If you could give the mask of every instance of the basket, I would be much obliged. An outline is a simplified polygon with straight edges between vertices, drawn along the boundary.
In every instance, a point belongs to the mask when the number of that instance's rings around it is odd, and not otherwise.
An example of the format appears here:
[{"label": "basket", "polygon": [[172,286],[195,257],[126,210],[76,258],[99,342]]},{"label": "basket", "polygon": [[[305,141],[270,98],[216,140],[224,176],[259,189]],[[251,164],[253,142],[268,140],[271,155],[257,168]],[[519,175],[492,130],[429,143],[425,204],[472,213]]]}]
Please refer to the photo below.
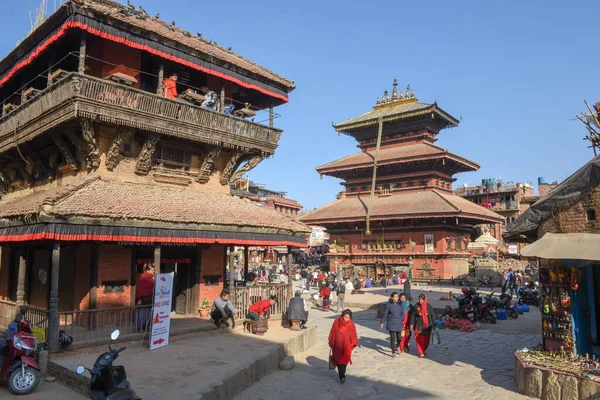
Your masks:
[{"label": "basket", "polygon": [[268,329],[268,319],[264,318],[260,318],[260,319],[252,321],[252,331],[255,335],[256,334],[266,333]]}]

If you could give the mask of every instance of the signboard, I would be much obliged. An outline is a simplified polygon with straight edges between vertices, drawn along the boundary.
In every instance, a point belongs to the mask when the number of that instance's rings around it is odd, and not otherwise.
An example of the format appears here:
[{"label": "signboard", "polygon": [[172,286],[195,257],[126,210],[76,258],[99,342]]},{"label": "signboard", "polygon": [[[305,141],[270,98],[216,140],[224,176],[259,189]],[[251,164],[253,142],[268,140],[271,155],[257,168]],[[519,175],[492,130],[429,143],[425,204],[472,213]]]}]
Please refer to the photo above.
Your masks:
[{"label": "signboard", "polygon": [[515,255],[518,254],[518,246],[516,245],[509,245],[508,248],[508,253],[511,254]]},{"label": "signboard", "polygon": [[154,301],[152,319],[152,331],[150,345],[150,350],[152,350],[168,345],[170,326],[170,320],[172,305],[172,292],[174,273],[158,274],[155,281],[155,286]]}]

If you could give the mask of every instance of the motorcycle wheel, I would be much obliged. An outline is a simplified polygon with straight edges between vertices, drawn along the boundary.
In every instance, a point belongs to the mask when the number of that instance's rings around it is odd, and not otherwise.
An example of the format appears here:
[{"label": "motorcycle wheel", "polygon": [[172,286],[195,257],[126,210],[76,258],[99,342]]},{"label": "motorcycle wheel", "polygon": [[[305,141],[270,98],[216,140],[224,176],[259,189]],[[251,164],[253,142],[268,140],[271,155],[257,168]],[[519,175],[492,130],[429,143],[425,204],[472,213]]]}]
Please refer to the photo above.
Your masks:
[{"label": "motorcycle wheel", "polygon": [[487,319],[491,324],[496,324],[497,320],[496,316],[492,315],[489,315],[488,314]]},{"label": "motorcycle wheel", "polygon": [[522,306],[524,303],[523,298],[519,298],[518,300],[518,304]]},{"label": "motorcycle wheel", "polygon": [[35,390],[39,383],[40,379],[40,375],[39,371],[33,368],[26,366],[24,370],[25,374],[23,377],[23,372],[21,367],[18,368],[10,374],[8,381],[9,388],[12,393],[16,395],[23,395],[28,394]]},{"label": "motorcycle wheel", "polygon": [[518,313],[514,310],[508,310],[507,313],[507,315],[509,318],[518,319]]}]

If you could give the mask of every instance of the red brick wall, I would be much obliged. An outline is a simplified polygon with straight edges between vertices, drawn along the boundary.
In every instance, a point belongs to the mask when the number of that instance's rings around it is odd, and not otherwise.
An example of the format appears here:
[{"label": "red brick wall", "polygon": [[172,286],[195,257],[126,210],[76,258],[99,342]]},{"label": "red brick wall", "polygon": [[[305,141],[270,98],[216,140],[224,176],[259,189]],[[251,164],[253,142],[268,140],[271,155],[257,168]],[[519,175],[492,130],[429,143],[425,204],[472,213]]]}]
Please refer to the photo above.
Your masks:
[{"label": "red brick wall", "polygon": [[[597,188],[591,195],[565,210],[559,211],[553,216],[540,223],[538,230],[538,239],[548,232],[557,233],[575,233],[579,232],[588,233],[600,233],[600,188]],[[596,215],[596,221],[588,221],[587,214],[587,210],[594,210]]]},{"label": "red brick wall", "polygon": [[99,287],[97,293],[97,307],[100,309],[105,308],[126,307],[131,305],[130,292],[129,284],[124,287],[124,292],[105,294],[104,291],[103,281],[116,281],[123,280],[129,283],[131,271],[131,250],[114,244],[101,244],[99,248],[99,255],[98,278]]},{"label": "red brick wall", "polygon": [[[225,246],[221,245],[212,245],[207,249],[203,249],[201,255],[201,277],[199,301],[201,303],[207,297],[211,304],[214,299],[219,296],[224,284],[224,250]],[[213,286],[206,286],[204,278],[206,276],[210,276],[213,275],[222,275],[219,281],[219,285]]]},{"label": "red brick wall", "polygon": [[9,246],[5,245],[0,247],[0,300],[8,300],[9,292],[9,259],[10,251]]},{"label": "red brick wall", "polygon": [[538,192],[540,197],[542,197],[544,196],[553,189],[557,186],[557,182],[549,184],[546,184],[548,183],[538,185]]},{"label": "red brick wall", "polygon": [[81,244],[76,247],[75,254],[75,271],[74,306],[76,310],[87,310],[89,307],[90,276],[92,261],[92,244]]}]

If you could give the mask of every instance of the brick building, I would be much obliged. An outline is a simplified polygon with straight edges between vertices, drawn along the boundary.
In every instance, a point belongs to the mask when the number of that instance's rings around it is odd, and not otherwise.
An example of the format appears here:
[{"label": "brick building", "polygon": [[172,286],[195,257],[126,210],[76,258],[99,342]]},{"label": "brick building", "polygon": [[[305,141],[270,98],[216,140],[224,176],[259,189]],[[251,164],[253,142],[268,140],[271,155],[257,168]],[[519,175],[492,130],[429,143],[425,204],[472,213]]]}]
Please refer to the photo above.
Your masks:
[{"label": "brick building", "polygon": [[[108,0],[72,0],[65,3],[0,62],[0,98],[3,104],[0,120],[0,245],[0,299],[36,307],[48,316],[48,336],[51,347],[55,347],[59,321],[81,322],[81,310],[119,309],[120,316],[126,315],[134,305],[136,285],[144,264],[152,261],[160,272],[176,272],[173,292],[174,312],[195,315],[202,298],[215,298],[223,285],[227,247],[270,246],[305,247],[309,228],[281,214],[230,195],[230,184],[275,151],[282,131],[274,127],[274,107],[288,101],[288,93],[294,89],[294,83],[226,49],[136,9]],[[180,92],[178,98],[163,97],[163,85],[168,81]],[[259,112],[268,113],[269,125],[262,125],[247,119]],[[179,80],[164,79],[176,73]],[[12,305],[5,301],[0,308]]]},{"label": "brick building", "polygon": [[265,208],[274,210],[284,215],[295,218],[304,207],[295,200],[287,198],[287,192],[276,191],[268,188],[263,184],[258,184],[248,179],[239,179],[231,184],[231,194],[239,197],[248,199]]},{"label": "brick building", "polygon": [[411,272],[418,277],[435,277],[448,278],[468,273],[468,259],[472,256],[467,248],[477,224],[490,224],[495,230],[503,219],[499,214],[452,194],[452,184],[456,173],[478,170],[479,165],[434,144],[441,129],[457,126],[460,122],[435,104],[420,103],[411,91],[398,93],[395,81],[392,96],[386,91],[382,100],[378,100],[371,111],[335,125],[335,130],[356,140],[361,151],[316,168],[319,173],[342,179],[345,188],[336,201],[303,215],[300,220],[310,225],[324,226],[330,234],[329,258],[332,269],[340,271],[347,275],[360,271],[377,280],[392,273]]}]

